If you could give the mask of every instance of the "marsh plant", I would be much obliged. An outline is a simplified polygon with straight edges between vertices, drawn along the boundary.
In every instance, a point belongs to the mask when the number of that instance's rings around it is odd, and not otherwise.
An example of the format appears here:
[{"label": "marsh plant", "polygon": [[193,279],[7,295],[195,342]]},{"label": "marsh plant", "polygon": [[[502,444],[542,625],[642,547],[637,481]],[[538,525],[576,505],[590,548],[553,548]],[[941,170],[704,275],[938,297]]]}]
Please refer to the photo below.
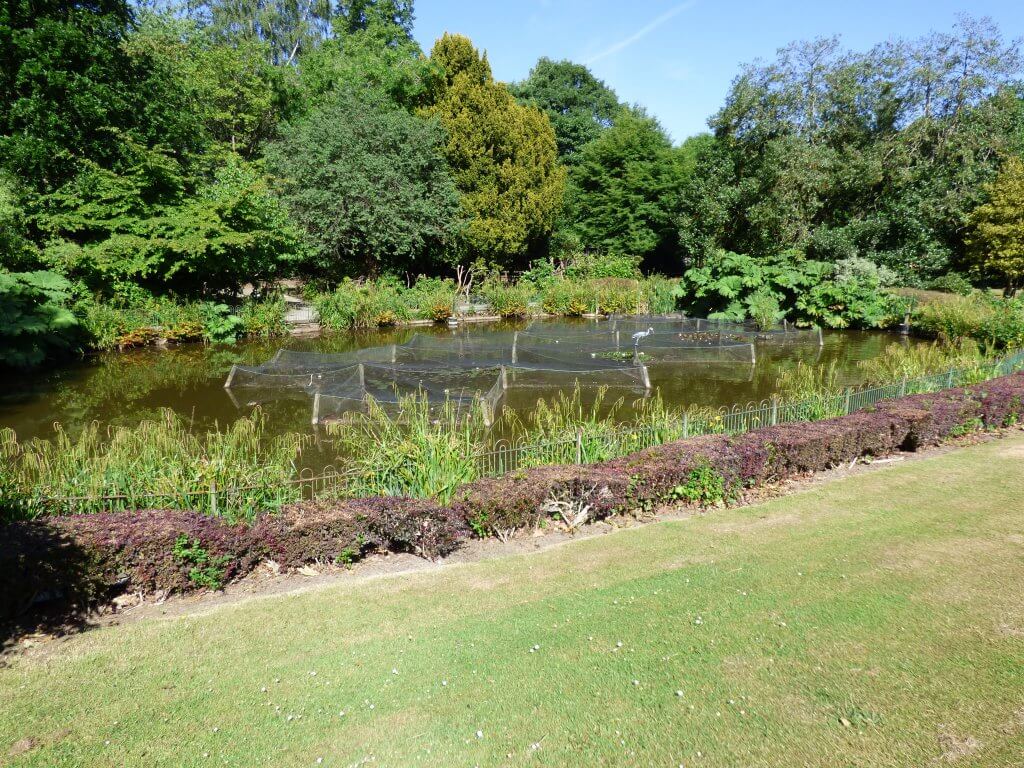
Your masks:
[{"label": "marsh plant", "polygon": [[[294,482],[298,459],[306,439],[298,435],[267,436],[265,416],[258,410],[226,427],[195,433],[187,421],[165,408],[157,419],[142,422],[136,426],[103,428],[92,422],[75,437],[58,424],[53,438],[19,442],[13,429],[0,429],[0,457],[10,490],[19,492],[23,514],[30,516],[49,513],[82,513],[123,509],[172,508],[195,510],[235,520],[248,519],[261,510],[271,509],[298,498],[298,487]],[[57,504],[49,499],[65,499]]]},{"label": "marsh plant", "polygon": [[983,349],[973,339],[963,338],[954,343],[938,341],[928,344],[889,344],[880,356],[858,362],[858,366],[869,383],[884,383],[929,376],[947,372],[951,369],[963,372],[969,382],[977,376],[986,377],[996,356],[993,349]]},{"label": "marsh plant", "polygon": [[485,443],[487,434],[482,415],[477,409],[462,409],[457,402],[448,400],[441,404],[431,404],[425,393],[401,397],[393,410],[371,399],[366,402],[366,412],[327,427],[328,434],[335,439],[339,456],[338,463],[346,467],[346,479],[340,490],[345,496],[364,496],[375,495],[431,497],[447,501],[457,486],[476,478],[476,455]]},{"label": "marsh plant", "polygon": [[599,387],[588,403],[578,383],[570,393],[560,392],[548,399],[539,399],[534,410],[524,417],[506,409],[504,418],[515,443],[521,444],[520,466],[538,466],[555,463],[590,463],[622,456],[641,449],[683,437],[687,427],[683,412],[666,406],[659,392],[632,401],[629,415],[624,417],[625,397],[608,402],[608,387]]}]

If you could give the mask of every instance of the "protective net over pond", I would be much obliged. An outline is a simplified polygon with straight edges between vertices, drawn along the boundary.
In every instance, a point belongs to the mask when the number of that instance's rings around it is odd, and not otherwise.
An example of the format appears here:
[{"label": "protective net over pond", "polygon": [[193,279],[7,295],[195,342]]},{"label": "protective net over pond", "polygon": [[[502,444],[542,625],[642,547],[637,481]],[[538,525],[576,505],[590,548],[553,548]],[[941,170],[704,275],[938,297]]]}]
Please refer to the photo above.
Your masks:
[{"label": "protective net over pond", "polygon": [[755,337],[742,335],[757,333],[742,326],[690,318],[658,316],[613,320],[578,326],[532,326],[525,331],[454,333],[443,336],[416,334],[408,342],[333,354],[280,350],[269,360],[257,366],[233,366],[224,387],[264,390],[264,398],[303,393],[313,398],[313,424],[334,420],[364,409],[370,399],[386,410],[398,410],[405,398],[414,395],[424,397],[431,406],[482,410],[485,422],[492,422],[509,388],[617,388],[645,392],[651,390],[647,365],[664,363],[752,364],[756,361]]}]

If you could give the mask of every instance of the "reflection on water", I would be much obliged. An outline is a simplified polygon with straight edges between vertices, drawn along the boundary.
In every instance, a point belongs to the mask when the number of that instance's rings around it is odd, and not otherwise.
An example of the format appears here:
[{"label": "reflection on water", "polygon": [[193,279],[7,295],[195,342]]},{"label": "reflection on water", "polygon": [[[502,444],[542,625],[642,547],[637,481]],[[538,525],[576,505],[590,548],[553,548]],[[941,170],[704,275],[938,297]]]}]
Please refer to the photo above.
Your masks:
[{"label": "reflection on water", "polygon": [[[28,375],[7,376],[0,380],[0,426],[13,427],[21,439],[52,434],[52,423],[61,421],[73,434],[93,420],[112,425],[130,425],[155,416],[160,408],[169,407],[199,428],[223,424],[249,412],[263,393],[235,390],[235,403],[222,386],[232,364],[254,365],[269,359],[279,347],[308,351],[337,352],[384,344],[406,343],[416,332],[444,336],[454,333],[442,327],[327,335],[316,338],[245,342],[231,346],[189,345],[163,350],[153,348],[97,355],[75,365]],[[913,343],[888,333],[832,332],[824,335],[824,347],[811,343],[786,346],[758,345],[757,364],[687,363],[650,365],[651,382],[669,405],[730,405],[770,397],[780,372],[800,361],[823,364],[835,362],[843,384],[855,384],[860,380],[855,362],[878,355],[890,343]],[[263,405],[273,431],[311,431],[311,399],[306,394],[280,393]],[[519,411],[529,410],[538,398],[553,395],[558,387],[513,389],[509,389],[503,404]],[[472,327],[463,333],[484,335],[497,331],[525,327],[525,323]],[[629,404],[640,393],[610,392],[609,402],[621,394]],[[553,332],[567,321],[549,321]]]}]

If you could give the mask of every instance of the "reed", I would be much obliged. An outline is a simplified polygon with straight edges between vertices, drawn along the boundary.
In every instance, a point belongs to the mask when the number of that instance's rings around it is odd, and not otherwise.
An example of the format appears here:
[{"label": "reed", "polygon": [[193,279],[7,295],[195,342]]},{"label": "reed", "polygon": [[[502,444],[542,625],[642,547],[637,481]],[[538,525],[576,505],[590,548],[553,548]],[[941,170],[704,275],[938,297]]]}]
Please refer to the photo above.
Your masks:
[{"label": "reed", "polygon": [[570,393],[561,392],[549,399],[541,399],[525,418],[507,410],[504,417],[513,437],[513,442],[521,445],[519,466],[530,467],[556,463],[591,463],[623,456],[641,449],[683,437],[688,428],[681,411],[667,407],[659,393],[633,401],[628,418],[621,417],[626,402],[623,397],[607,404],[607,387],[598,389],[593,400],[586,404],[578,384]]},{"label": "reed", "polygon": [[982,349],[975,340],[963,338],[954,343],[939,341],[928,344],[904,345],[891,343],[879,356],[857,363],[869,383],[882,383],[926,377],[956,369],[961,375],[957,380],[962,383],[976,383],[989,377],[995,362],[996,352],[990,348]]},{"label": "reed", "polygon": [[142,422],[134,427],[102,427],[92,422],[75,437],[58,424],[53,439],[34,439],[20,444],[12,429],[0,429],[0,455],[8,488],[16,489],[22,512],[28,516],[153,508],[190,509],[236,521],[251,518],[257,511],[271,509],[299,497],[299,487],[295,482],[297,460],[307,439],[296,435],[266,436],[266,418],[259,411],[226,427],[198,433],[168,408],[156,419]]},{"label": "reed", "polygon": [[487,431],[480,413],[475,410],[466,413],[450,400],[432,407],[425,393],[400,398],[395,411],[386,410],[374,400],[367,400],[367,412],[344,422],[328,425],[328,433],[335,438],[340,452],[338,463],[346,467],[346,479],[335,492],[350,497],[379,495],[429,497],[447,502],[458,485],[475,479],[478,475],[476,457],[486,443]]}]

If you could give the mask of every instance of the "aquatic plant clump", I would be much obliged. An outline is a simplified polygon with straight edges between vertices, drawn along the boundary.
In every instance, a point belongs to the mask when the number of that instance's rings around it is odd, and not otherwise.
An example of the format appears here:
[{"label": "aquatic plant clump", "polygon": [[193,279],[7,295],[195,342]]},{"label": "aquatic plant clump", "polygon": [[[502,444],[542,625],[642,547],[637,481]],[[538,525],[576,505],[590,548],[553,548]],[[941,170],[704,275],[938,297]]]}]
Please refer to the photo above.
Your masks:
[{"label": "aquatic plant clump", "polygon": [[[35,516],[55,512],[89,512],[160,507],[189,509],[234,520],[251,518],[258,511],[276,507],[298,498],[300,488],[295,483],[298,456],[309,438],[294,434],[268,437],[266,416],[257,409],[250,418],[237,420],[224,429],[193,433],[186,421],[165,408],[158,419],[140,423],[135,427],[111,427],[105,430],[92,422],[76,438],[58,424],[53,440],[34,439],[20,444],[13,430],[0,429],[0,455],[15,501],[8,503],[9,515]],[[51,506],[55,498],[61,501],[58,507]]]}]

